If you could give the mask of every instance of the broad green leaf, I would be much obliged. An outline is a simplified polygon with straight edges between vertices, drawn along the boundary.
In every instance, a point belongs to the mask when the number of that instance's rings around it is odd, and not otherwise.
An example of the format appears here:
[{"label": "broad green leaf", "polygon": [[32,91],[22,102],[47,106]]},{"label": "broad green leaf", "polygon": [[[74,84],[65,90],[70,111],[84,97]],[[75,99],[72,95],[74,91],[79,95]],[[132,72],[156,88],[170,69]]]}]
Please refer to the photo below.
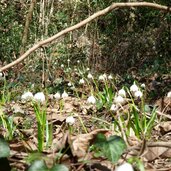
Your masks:
[{"label": "broad green leaf", "polygon": [[42,160],[35,160],[32,164],[28,170],[29,171],[48,171],[48,169],[44,161]]},{"label": "broad green leaf", "polygon": [[0,138],[0,158],[8,157],[10,154],[10,149],[8,143],[2,138]]},{"label": "broad green leaf", "polygon": [[119,159],[121,155],[124,151],[126,149],[126,145],[124,141],[121,137],[114,135],[116,136],[110,136],[107,140],[106,137],[102,134],[97,134],[97,135],[94,145],[97,148],[94,148],[98,151],[95,151],[99,154],[98,155],[100,154],[105,157],[107,158],[114,163],[116,163]]},{"label": "broad green leaf", "polygon": [[50,171],[69,171],[69,170],[66,166],[61,164],[56,164],[58,165],[53,166],[51,170],[50,168]]}]

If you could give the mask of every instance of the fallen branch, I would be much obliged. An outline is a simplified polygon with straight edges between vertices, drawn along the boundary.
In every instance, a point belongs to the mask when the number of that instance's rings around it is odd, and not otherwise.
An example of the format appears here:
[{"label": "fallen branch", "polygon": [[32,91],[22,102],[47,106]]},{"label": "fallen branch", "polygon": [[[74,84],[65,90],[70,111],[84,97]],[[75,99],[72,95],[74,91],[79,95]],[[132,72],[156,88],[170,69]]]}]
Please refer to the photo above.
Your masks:
[{"label": "fallen branch", "polygon": [[104,15],[114,9],[122,8],[139,7],[148,7],[160,10],[171,12],[171,8],[170,8],[166,6],[161,5],[153,3],[145,2],[135,2],[133,3],[114,3],[108,7],[102,10],[97,12],[86,19],[75,25],[65,29],[61,31],[53,36],[46,39],[42,41],[40,41],[32,47],[29,49],[22,55],[17,59],[14,61],[1,68],[0,67],[0,72],[1,72],[8,69],[24,60],[27,57],[37,49],[41,47],[50,43],[60,37],[66,34],[83,26],[100,16]]}]

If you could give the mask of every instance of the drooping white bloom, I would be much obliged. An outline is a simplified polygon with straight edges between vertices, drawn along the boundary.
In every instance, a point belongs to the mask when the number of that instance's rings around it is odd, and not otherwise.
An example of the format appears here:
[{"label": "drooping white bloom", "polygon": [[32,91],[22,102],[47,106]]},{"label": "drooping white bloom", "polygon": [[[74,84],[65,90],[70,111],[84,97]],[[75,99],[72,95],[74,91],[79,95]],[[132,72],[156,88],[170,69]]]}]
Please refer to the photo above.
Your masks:
[{"label": "drooping white bloom", "polygon": [[33,99],[33,94],[32,93],[28,91],[29,92],[24,92],[26,93],[22,94],[21,99],[23,101],[28,101]]},{"label": "drooping white bloom", "polygon": [[96,100],[94,96],[89,96],[87,100],[88,103],[95,104],[96,102]]},{"label": "drooping white bloom", "polygon": [[71,87],[72,85],[71,81],[70,83],[69,81],[68,86]]},{"label": "drooping white bloom", "polygon": [[167,97],[170,98],[171,98],[171,91],[167,93]]},{"label": "drooping white bloom", "polygon": [[110,110],[115,112],[116,111],[118,110],[118,106],[116,104],[112,104]]},{"label": "drooping white bloom", "polygon": [[78,65],[80,62],[80,60],[77,60]]},{"label": "drooping white bloom", "polygon": [[0,72],[0,80],[3,80],[1,81],[5,80],[5,74],[2,72]]},{"label": "drooping white bloom", "polygon": [[83,78],[79,80],[79,84],[84,84],[85,82]]},{"label": "drooping white bloom", "polygon": [[91,73],[90,72],[87,76],[87,78],[92,79],[93,79],[93,77]]},{"label": "drooping white bloom", "polygon": [[101,81],[105,80],[104,76],[102,75],[101,75],[99,76],[99,80],[103,80]]},{"label": "drooping white bloom", "polygon": [[118,92],[118,95],[124,97],[126,97],[126,93],[124,89],[120,89]]},{"label": "drooping white bloom", "polygon": [[141,85],[141,88],[145,88],[146,86],[143,82]]},{"label": "drooping white bloom", "polygon": [[58,100],[62,97],[61,96],[59,92],[57,92],[54,96],[55,99]]},{"label": "drooping white bloom", "polygon": [[118,95],[118,96],[114,98],[114,102],[117,104],[122,104],[126,101],[125,100],[122,96]]},{"label": "drooping white bloom", "polygon": [[104,79],[107,79],[107,74],[105,72],[103,75]]},{"label": "drooping white bloom", "polygon": [[139,90],[138,86],[134,83],[130,88],[131,93],[132,92],[135,92]]},{"label": "drooping white bloom", "polygon": [[109,80],[112,80],[113,78],[114,77],[110,74],[108,77]]},{"label": "drooping white bloom", "polygon": [[62,98],[67,98],[68,96],[68,95],[65,90],[62,94]]},{"label": "drooping white bloom", "polygon": [[64,68],[64,64],[61,64],[61,68]]},{"label": "drooping white bloom", "polygon": [[53,94],[49,94],[48,97],[49,99],[53,99],[54,97],[54,95]]},{"label": "drooping white bloom", "polygon": [[66,123],[70,124],[68,125],[73,125],[75,122],[75,118],[72,116],[68,116],[66,119]]},{"label": "drooping white bloom", "polygon": [[123,164],[118,167],[117,167],[115,171],[134,171],[134,170],[131,164],[127,163],[123,163]]},{"label": "drooping white bloom", "polygon": [[0,77],[3,77],[3,73],[1,71],[0,73]]},{"label": "drooping white bloom", "polygon": [[45,102],[45,96],[43,92],[39,92],[34,95],[34,100],[38,102],[42,102],[41,103]]},{"label": "drooping white bloom", "polygon": [[67,62],[70,62],[70,59],[67,59]]},{"label": "drooping white bloom", "polygon": [[90,68],[86,68],[87,71],[90,71]]},{"label": "drooping white bloom", "polygon": [[143,93],[139,90],[135,92],[134,95],[136,98],[141,98],[143,95]]}]

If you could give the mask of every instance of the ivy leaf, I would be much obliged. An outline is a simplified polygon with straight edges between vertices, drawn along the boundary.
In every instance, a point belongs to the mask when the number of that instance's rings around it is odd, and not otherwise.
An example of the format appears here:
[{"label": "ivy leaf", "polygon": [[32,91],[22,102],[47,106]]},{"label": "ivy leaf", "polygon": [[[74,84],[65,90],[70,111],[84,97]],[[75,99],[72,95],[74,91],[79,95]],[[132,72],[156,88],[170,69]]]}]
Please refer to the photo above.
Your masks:
[{"label": "ivy leaf", "polygon": [[121,137],[114,135],[115,136],[110,136],[110,137],[106,139],[105,135],[100,133],[101,134],[97,134],[94,145],[95,149],[96,155],[101,156],[107,157],[106,158],[114,163],[116,163],[119,159],[122,154],[126,148],[126,145],[124,141]]},{"label": "ivy leaf", "polygon": [[69,171],[69,170],[66,166],[61,164],[58,164],[54,166],[49,170],[52,171]]},{"label": "ivy leaf", "polygon": [[28,170],[29,171],[48,171],[48,169],[44,161],[42,160],[35,160],[32,164]]},{"label": "ivy leaf", "polygon": [[4,158],[9,156],[10,154],[10,149],[8,143],[2,138],[0,138],[0,158]]}]

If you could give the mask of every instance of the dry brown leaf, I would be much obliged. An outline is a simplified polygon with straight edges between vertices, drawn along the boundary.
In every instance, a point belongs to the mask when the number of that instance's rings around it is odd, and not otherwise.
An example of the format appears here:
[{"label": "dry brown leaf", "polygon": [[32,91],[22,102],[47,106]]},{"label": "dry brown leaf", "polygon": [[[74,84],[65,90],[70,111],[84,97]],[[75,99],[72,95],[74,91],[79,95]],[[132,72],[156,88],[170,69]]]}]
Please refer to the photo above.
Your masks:
[{"label": "dry brown leaf", "polygon": [[147,149],[147,153],[146,151],[144,157],[148,160],[146,161],[151,161],[155,159],[160,157],[163,153],[164,153],[169,149],[166,147],[150,147]]},{"label": "dry brown leaf", "polygon": [[168,149],[168,150],[164,152],[161,156],[165,158],[171,158],[171,149]]},{"label": "dry brown leaf", "polygon": [[155,125],[155,130],[161,131],[160,132],[162,135],[170,131],[171,131],[171,121],[167,121],[159,123],[156,127]]},{"label": "dry brown leaf", "polygon": [[65,133],[65,134],[61,132],[62,133],[57,134],[55,138],[53,138],[52,145],[52,151],[55,152],[60,150],[64,148],[65,148],[66,142],[67,142],[68,134],[69,133]]},{"label": "dry brown leaf", "polygon": [[19,113],[24,114],[24,111],[19,104],[14,104],[12,107],[12,109],[14,113]]},{"label": "dry brown leaf", "polygon": [[75,136],[69,135],[68,140],[68,142],[69,144],[73,155],[76,156],[80,158],[85,156],[87,152],[89,146],[92,141],[98,133],[104,133],[108,132],[108,130],[102,129],[98,129],[86,134],[82,134]]}]

